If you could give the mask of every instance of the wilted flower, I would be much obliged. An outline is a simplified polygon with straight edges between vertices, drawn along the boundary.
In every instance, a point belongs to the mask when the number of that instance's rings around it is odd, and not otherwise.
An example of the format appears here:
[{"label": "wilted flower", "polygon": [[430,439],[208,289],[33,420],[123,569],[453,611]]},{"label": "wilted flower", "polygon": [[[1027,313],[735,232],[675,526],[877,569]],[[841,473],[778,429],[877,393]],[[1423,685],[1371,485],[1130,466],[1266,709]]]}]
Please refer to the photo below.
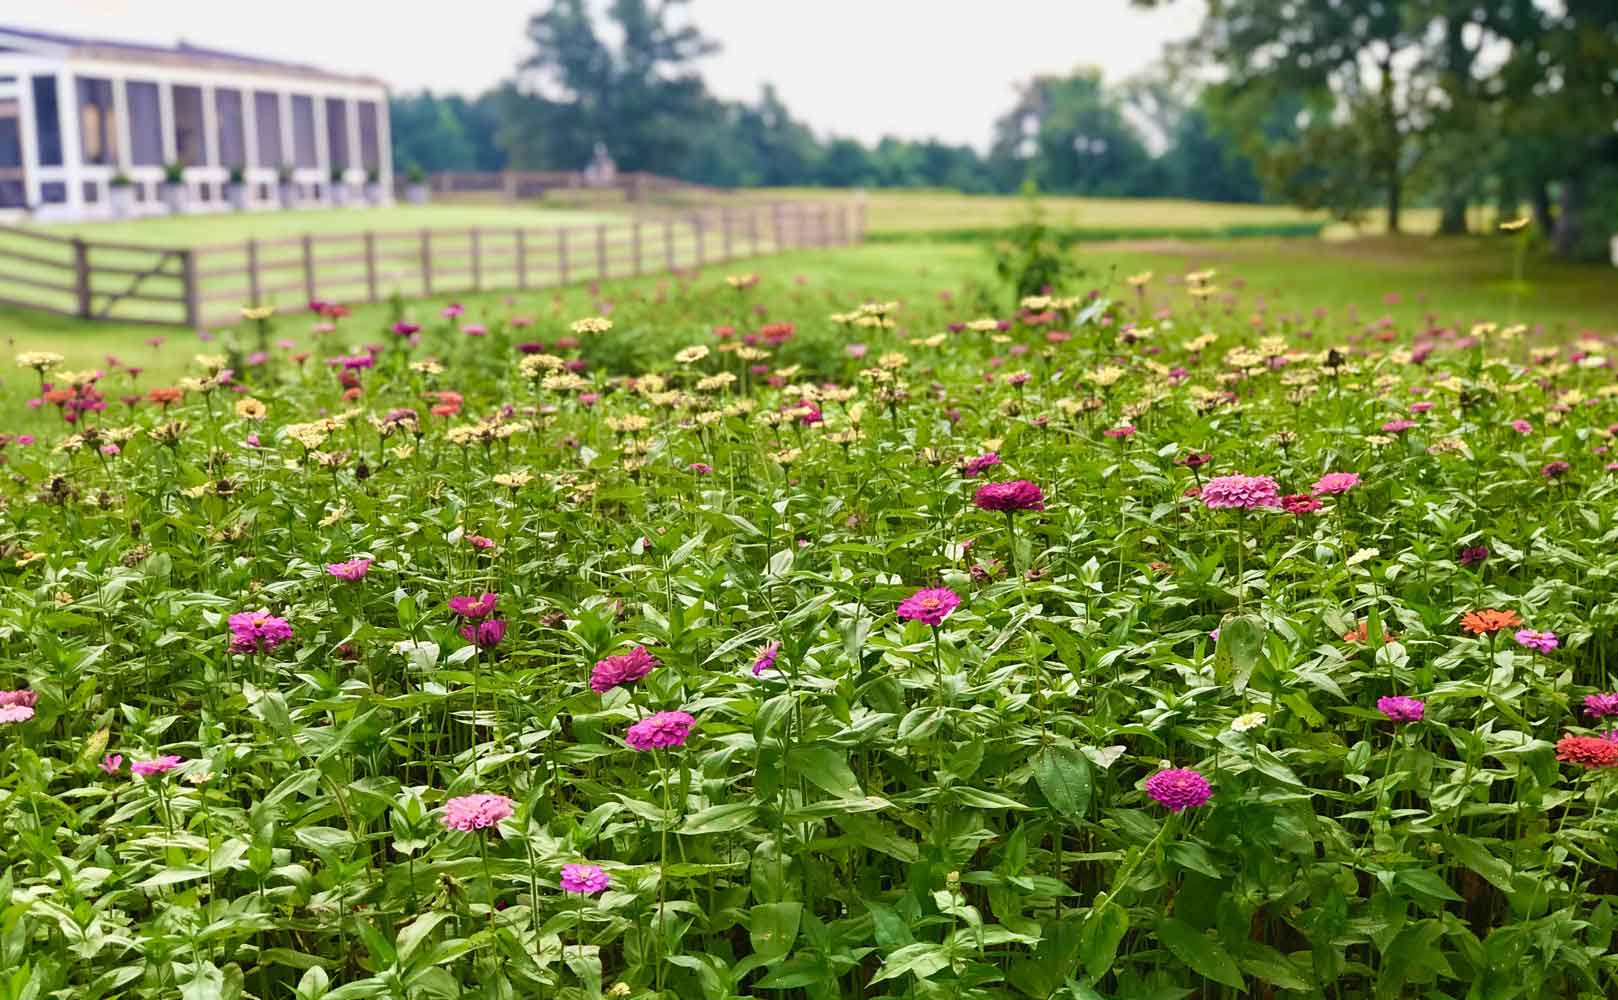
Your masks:
[{"label": "wilted flower", "polygon": [[110,754],[103,757],[102,761],[97,765],[103,772],[109,775],[113,775],[119,773],[122,768],[124,758],[118,754]]},{"label": "wilted flower", "polygon": [[767,670],[776,669],[776,659],[782,645],[778,642],[772,642],[763,647],[751,668],[754,676],[760,676]]}]

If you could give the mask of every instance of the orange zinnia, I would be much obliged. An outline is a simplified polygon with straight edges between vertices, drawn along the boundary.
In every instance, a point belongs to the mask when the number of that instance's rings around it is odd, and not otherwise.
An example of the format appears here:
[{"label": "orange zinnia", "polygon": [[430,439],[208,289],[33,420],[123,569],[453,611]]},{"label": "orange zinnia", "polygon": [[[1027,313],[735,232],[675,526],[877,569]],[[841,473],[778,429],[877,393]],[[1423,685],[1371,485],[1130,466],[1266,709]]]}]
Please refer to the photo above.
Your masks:
[{"label": "orange zinnia", "polygon": [[1503,611],[1491,609],[1480,610],[1463,615],[1461,626],[1463,630],[1474,635],[1492,634],[1521,624],[1521,620],[1515,612],[1509,610]]}]

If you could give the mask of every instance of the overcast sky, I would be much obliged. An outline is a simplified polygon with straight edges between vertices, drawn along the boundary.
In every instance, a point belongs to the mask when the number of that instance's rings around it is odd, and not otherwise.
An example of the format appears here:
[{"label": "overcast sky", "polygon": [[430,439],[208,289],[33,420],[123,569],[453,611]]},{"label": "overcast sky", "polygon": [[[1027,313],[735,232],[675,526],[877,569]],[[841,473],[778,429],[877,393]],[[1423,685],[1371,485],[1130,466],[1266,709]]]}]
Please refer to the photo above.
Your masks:
[{"label": "overcast sky", "polygon": [[[1109,82],[1126,78],[1154,62],[1164,42],[1190,36],[1199,24],[1204,0],[1174,0],[1163,9],[1143,13],[1124,0],[694,0],[689,9],[693,21],[724,48],[703,67],[710,88],[723,97],[753,98],[765,81],[774,82],[788,107],[818,131],[874,140],[886,134],[986,145],[992,120],[1011,103],[1014,83],[1039,72],[1060,72],[1082,65],[1100,66]],[[524,26],[543,0],[269,0],[8,0],[0,4],[0,24],[122,39],[168,43],[177,39],[381,77],[397,90],[478,92],[508,75],[525,51]]]}]

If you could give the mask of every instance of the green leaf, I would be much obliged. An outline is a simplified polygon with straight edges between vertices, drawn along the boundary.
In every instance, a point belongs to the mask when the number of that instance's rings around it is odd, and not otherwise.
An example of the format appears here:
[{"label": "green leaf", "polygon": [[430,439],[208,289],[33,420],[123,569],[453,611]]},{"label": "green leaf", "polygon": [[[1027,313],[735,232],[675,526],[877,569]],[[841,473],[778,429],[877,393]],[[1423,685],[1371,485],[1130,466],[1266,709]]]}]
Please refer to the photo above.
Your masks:
[{"label": "green leaf", "polygon": [[1055,810],[1067,817],[1075,819],[1084,816],[1090,802],[1092,793],[1092,774],[1088,758],[1077,747],[1045,746],[1036,757],[1033,774],[1036,784]]},{"label": "green leaf", "polygon": [[1159,921],[1156,928],[1157,937],[1172,954],[1194,972],[1208,979],[1238,989],[1244,989],[1245,981],[1235,961],[1217,941],[1183,921],[1171,917]]},{"label": "green leaf", "polygon": [[1080,960],[1088,977],[1093,980],[1099,980],[1111,967],[1116,957],[1117,949],[1129,927],[1128,912],[1121,906],[1112,903],[1110,899],[1091,911],[1086,919],[1082,931],[1080,945]]},{"label": "green leaf", "polygon": [[753,822],[758,813],[758,807],[749,803],[726,803],[702,810],[688,817],[678,832],[683,835],[701,835],[728,832],[743,828]]},{"label": "green leaf", "polygon": [[908,973],[914,975],[919,979],[925,979],[949,965],[948,955],[940,945],[929,942],[919,942],[901,948],[886,957],[883,967],[871,981],[873,984],[902,976]]},{"label": "green leaf", "polygon": [[1222,685],[1230,685],[1236,694],[1240,694],[1262,659],[1266,627],[1259,617],[1228,615],[1221,622],[1214,652],[1214,669],[1216,682]]},{"label": "green leaf", "polygon": [[749,928],[750,939],[754,953],[766,964],[780,960],[788,954],[797,936],[802,913],[802,902],[778,902],[755,905],[750,911]]},{"label": "green leaf", "polygon": [[788,756],[789,763],[793,769],[808,781],[839,799],[858,799],[864,797],[864,793],[847,761],[847,754],[827,747],[798,746],[792,748]]}]

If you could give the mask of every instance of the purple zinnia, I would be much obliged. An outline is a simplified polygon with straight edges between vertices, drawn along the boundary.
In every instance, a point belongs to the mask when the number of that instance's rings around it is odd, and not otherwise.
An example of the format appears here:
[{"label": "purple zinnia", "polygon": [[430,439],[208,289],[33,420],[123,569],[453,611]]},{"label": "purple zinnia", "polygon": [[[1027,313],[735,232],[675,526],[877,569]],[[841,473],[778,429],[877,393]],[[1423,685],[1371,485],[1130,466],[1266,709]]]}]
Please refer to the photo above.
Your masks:
[{"label": "purple zinnia", "polygon": [[459,634],[465,639],[482,649],[490,649],[498,645],[505,635],[507,624],[503,619],[491,618],[486,620],[468,622],[459,629]]},{"label": "purple zinnia", "polygon": [[967,459],[962,466],[962,475],[968,478],[975,477],[986,469],[1001,464],[1001,460],[996,452],[989,452],[982,455]]},{"label": "purple zinnia", "polygon": [[896,613],[900,619],[919,621],[936,628],[960,603],[960,597],[947,588],[926,588],[917,591],[898,605]]},{"label": "purple zinnia", "polygon": [[1281,503],[1278,484],[1271,476],[1230,475],[1212,478],[1202,487],[1201,496],[1205,506],[1211,509],[1228,508],[1249,510],[1264,507],[1280,507]]},{"label": "purple zinnia", "polygon": [[973,501],[975,505],[984,510],[1011,512],[1026,510],[1044,511],[1044,497],[1038,485],[1025,479],[1013,481],[986,483],[978,487],[974,494]]},{"label": "purple zinnia", "polygon": [[1145,790],[1153,800],[1176,814],[1186,809],[1203,805],[1211,796],[1211,787],[1204,776],[1192,769],[1175,768],[1158,771],[1145,781]]},{"label": "purple zinnia", "polygon": [[479,597],[459,596],[450,598],[448,605],[451,612],[461,617],[477,620],[483,619],[492,613],[498,600],[497,594],[486,592]]},{"label": "purple zinnia", "polygon": [[595,895],[605,890],[610,885],[610,879],[606,872],[596,865],[582,864],[566,864],[561,869],[560,888],[567,893],[583,895]]},{"label": "purple zinnia", "polygon": [[1522,629],[1514,632],[1514,639],[1521,646],[1541,653],[1548,654],[1552,652],[1558,647],[1559,643],[1557,636],[1553,632]]},{"label": "purple zinnia", "polygon": [[1597,718],[1618,716],[1618,693],[1594,693],[1586,696],[1584,700],[1585,711],[1587,715]]},{"label": "purple zinnia", "polygon": [[1489,555],[1488,547],[1480,546],[1466,547],[1460,548],[1458,560],[1461,565],[1465,566],[1484,561]]},{"label": "purple zinnia", "polygon": [[291,627],[285,620],[271,615],[263,609],[256,612],[243,612],[231,615],[227,621],[231,632],[230,651],[236,653],[268,652],[292,637]]},{"label": "purple zinnia", "polygon": [[1403,696],[1384,696],[1377,700],[1377,709],[1390,720],[1397,723],[1420,722],[1424,715],[1425,705],[1421,700]]},{"label": "purple zinnia", "polygon": [[638,645],[628,653],[605,657],[597,662],[593,668],[589,683],[592,690],[599,694],[604,694],[613,688],[632,684],[643,678],[659,665],[659,661],[648,652],[644,646]]},{"label": "purple zinnia", "polygon": [[766,645],[760,652],[752,667],[753,676],[760,676],[767,670],[776,669],[776,659],[781,647],[780,642],[773,642]]},{"label": "purple zinnia", "polygon": [[694,716],[682,711],[664,711],[652,715],[629,727],[625,738],[629,746],[639,751],[680,746],[684,745],[695,722]]}]

